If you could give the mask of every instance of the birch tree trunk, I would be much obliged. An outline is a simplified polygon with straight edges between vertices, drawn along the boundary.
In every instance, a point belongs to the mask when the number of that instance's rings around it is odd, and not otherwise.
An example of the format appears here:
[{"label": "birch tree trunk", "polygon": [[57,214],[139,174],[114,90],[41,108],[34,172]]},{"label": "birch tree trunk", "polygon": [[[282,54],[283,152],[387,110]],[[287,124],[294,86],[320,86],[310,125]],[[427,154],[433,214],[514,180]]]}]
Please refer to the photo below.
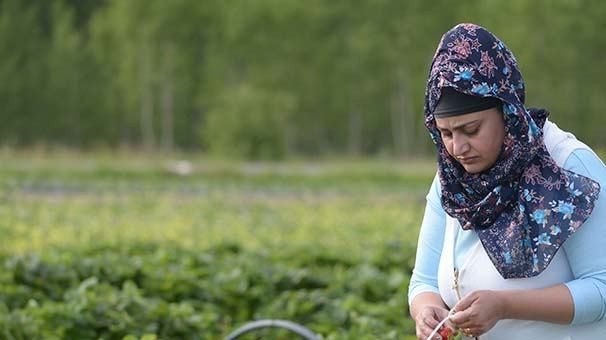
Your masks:
[{"label": "birch tree trunk", "polygon": [[164,54],[162,72],[161,97],[162,113],[162,128],[161,143],[163,151],[168,152],[172,151],[174,147],[174,81],[173,77],[174,63],[174,45],[170,42],[164,45]]},{"label": "birch tree trunk", "polygon": [[349,117],[348,140],[348,151],[350,155],[359,155],[361,151],[362,123],[362,119],[360,109],[355,107],[352,107],[349,112]]},{"label": "birch tree trunk", "polygon": [[412,154],[415,133],[414,128],[414,120],[408,108],[410,106],[407,99],[405,80],[400,76],[395,90],[391,98],[390,111],[391,129],[395,154],[402,156],[408,156]]},{"label": "birch tree trunk", "polygon": [[153,119],[154,104],[153,101],[153,88],[151,72],[152,72],[151,58],[147,44],[144,42],[140,55],[140,87],[141,91],[140,104],[140,125],[143,142],[143,146],[146,151],[152,151],[155,147],[155,139]]}]

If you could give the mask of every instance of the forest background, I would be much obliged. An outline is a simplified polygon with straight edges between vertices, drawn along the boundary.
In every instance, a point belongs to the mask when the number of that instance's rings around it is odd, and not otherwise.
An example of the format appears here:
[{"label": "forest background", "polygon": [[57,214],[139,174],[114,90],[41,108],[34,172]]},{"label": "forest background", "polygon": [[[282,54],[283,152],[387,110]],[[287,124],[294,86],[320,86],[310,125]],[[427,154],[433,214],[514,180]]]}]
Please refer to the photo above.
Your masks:
[{"label": "forest background", "polygon": [[605,3],[587,0],[533,1],[407,1],[382,0],[366,1],[307,1],[131,0],[127,1],[87,0],[42,1],[36,0],[1,0],[0,5],[0,144],[7,146],[65,146],[78,149],[132,148],[153,151],[189,151],[246,159],[277,159],[339,155],[431,156],[432,149],[422,124],[424,87],[429,63],[442,33],[458,22],[477,22],[495,33],[513,50],[521,66],[527,87],[527,105],[549,108],[554,121],[594,147],[605,148],[606,135],[601,131],[606,119],[602,113],[606,105],[603,82],[606,75]]}]

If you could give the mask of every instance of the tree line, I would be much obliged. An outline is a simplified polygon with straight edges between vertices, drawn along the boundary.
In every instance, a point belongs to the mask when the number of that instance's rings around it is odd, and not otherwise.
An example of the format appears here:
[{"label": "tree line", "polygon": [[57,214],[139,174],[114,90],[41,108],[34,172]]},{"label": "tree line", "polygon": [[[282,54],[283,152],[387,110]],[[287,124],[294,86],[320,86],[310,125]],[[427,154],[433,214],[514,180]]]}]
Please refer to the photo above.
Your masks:
[{"label": "tree line", "polygon": [[277,159],[295,156],[352,155],[379,155],[404,156],[429,154],[433,150],[423,126],[423,96],[429,63],[442,33],[460,21],[480,23],[503,39],[516,55],[527,84],[527,105],[546,107],[552,112],[552,119],[592,145],[604,149],[606,138],[600,129],[606,121],[602,113],[606,107],[604,92],[606,40],[601,33],[606,27],[606,3],[597,0],[479,1],[367,0],[363,1],[281,0],[0,0],[0,144],[9,146],[56,145],[84,148],[128,146],[153,151],[191,150],[252,159]]}]

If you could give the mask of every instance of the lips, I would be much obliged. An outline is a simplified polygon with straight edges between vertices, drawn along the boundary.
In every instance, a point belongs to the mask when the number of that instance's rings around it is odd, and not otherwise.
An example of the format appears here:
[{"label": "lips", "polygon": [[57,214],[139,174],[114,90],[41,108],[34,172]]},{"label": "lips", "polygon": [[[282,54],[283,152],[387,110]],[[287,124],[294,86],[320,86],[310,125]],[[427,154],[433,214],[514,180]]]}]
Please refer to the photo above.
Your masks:
[{"label": "lips", "polygon": [[474,156],[473,157],[457,158],[459,162],[465,164],[469,164],[475,162],[480,157]]}]

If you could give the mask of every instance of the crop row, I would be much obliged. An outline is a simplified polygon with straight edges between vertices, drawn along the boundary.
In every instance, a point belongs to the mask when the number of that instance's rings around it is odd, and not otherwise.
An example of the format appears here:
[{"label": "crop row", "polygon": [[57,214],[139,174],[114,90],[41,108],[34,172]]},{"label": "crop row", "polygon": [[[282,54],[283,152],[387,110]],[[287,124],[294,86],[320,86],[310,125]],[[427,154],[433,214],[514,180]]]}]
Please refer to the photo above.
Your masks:
[{"label": "crop row", "polygon": [[[8,339],[162,339],[220,339],[247,321],[266,318],[291,320],[306,326],[326,339],[398,339],[413,332],[412,322],[407,316],[406,290],[414,254],[414,246],[407,244],[387,243],[370,254],[367,258],[354,260],[346,253],[316,248],[300,248],[271,252],[245,250],[235,243],[216,246],[203,251],[195,251],[174,245],[142,243],[128,246],[100,246],[52,250],[40,255],[3,256],[4,269],[0,275],[0,337]],[[273,338],[290,338],[286,334],[275,332],[265,336]]]}]

